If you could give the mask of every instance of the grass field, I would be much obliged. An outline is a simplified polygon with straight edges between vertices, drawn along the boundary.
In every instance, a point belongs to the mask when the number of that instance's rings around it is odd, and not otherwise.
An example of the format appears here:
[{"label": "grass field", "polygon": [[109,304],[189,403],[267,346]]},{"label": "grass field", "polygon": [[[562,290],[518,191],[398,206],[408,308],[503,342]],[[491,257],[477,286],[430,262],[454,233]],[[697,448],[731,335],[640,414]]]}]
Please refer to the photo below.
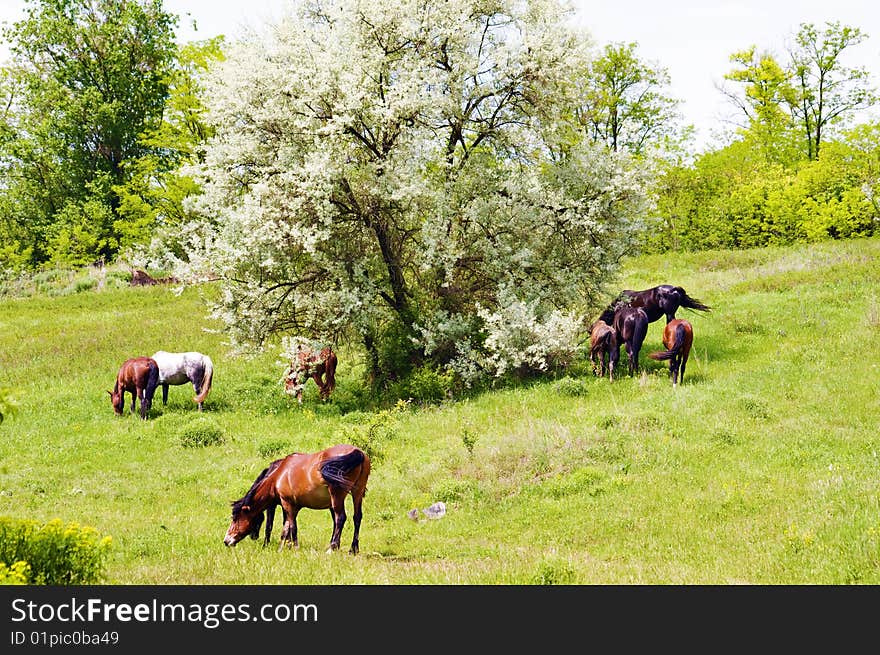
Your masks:
[{"label": "grass field", "polygon": [[[563,378],[484,394],[439,406],[371,410],[365,400],[359,363],[342,348],[333,402],[321,405],[310,382],[301,407],[280,392],[282,365],[275,350],[252,358],[233,357],[206,312],[202,287],[176,295],[164,287],[103,289],[78,284],[63,295],[5,299],[0,306],[0,388],[12,389],[18,410],[0,425],[0,515],[47,521],[54,518],[86,524],[113,538],[105,582],[120,584],[879,584],[880,568],[880,238],[777,249],[643,257],[627,263],[618,282],[621,289],[675,283],[715,309],[709,315],[680,311],[694,326],[695,344],[683,384],[673,391],[665,364],[645,357],[661,347],[662,320],[651,324],[642,354],[642,376],[596,380],[583,364]],[[339,553],[325,554],[332,527],[330,512],[305,510],[299,514],[300,550],[280,552],[249,539],[230,549],[221,543],[230,519],[230,501],[241,497],[268,461],[288,452],[316,450],[356,434],[375,434],[377,450],[364,507],[358,557],[347,554],[352,522],[348,520]],[[172,387],[166,408],[158,392],[149,421],[114,416],[107,392],[123,359],[160,349],[205,351],[215,360],[215,379],[202,416],[196,414],[191,387]],[[441,499],[448,505],[443,519],[412,521],[406,513]]]}]

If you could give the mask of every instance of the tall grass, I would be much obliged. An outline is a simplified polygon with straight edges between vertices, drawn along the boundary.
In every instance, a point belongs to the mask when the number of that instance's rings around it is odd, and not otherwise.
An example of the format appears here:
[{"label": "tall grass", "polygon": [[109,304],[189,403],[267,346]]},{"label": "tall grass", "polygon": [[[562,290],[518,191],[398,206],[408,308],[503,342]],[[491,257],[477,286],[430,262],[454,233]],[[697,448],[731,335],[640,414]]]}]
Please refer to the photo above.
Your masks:
[{"label": "tall grass", "polygon": [[[674,282],[715,309],[709,315],[680,311],[694,325],[695,341],[684,382],[673,390],[665,364],[644,358],[637,378],[595,379],[583,365],[562,378],[433,405],[409,403],[379,411],[367,404],[357,353],[341,350],[334,400],[323,405],[310,384],[301,407],[280,391],[282,367],[272,349],[250,358],[234,357],[206,313],[203,295],[215,292],[210,286],[174,295],[166,287],[91,289],[74,294],[6,300],[0,306],[0,387],[14,391],[18,411],[0,425],[0,516],[79,522],[114,538],[106,565],[106,582],[144,584],[607,584],[880,584],[880,323],[877,319],[880,240],[871,239],[785,248],[642,257],[628,262],[617,284],[624,289]],[[228,550],[221,542],[230,518],[230,501],[241,497],[267,462],[285,452],[312,450],[358,438],[378,452],[368,487],[358,557],[346,554],[352,524],[346,524],[341,552],[325,555],[332,528],[329,512],[301,511],[298,552],[278,552],[249,539]],[[195,417],[191,388],[171,387],[167,407],[156,397],[149,421],[114,416],[107,393],[123,360],[160,349],[208,352],[215,362],[215,380],[202,417]],[[662,323],[651,324],[642,354],[661,349]],[[445,517],[430,521],[419,511],[440,499],[448,505]]]}]

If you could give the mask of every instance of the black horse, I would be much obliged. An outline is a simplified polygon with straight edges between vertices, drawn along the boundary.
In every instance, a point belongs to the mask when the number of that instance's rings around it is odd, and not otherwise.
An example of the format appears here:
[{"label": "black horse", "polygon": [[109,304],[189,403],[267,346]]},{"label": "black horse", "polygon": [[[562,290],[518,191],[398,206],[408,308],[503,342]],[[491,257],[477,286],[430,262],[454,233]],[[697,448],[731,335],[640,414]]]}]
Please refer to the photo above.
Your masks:
[{"label": "black horse", "polygon": [[640,291],[628,290],[623,290],[614,301],[603,313],[599,318],[610,324],[613,319],[616,309],[623,306],[640,307],[644,309],[649,322],[654,322],[665,314],[667,324],[675,318],[675,314],[679,307],[706,312],[710,312],[711,308],[698,300],[689,296],[682,287],[664,284]]},{"label": "black horse", "polygon": [[640,307],[633,307],[624,305],[618,308],[614,314],[613,324],[618,346],[612,349],[611,358],[611,369],[616,369],[620,354],[619,344],[625,345],[629,362],[629,371],[630,377],[639,371],[639,354],[647,333],[649,321],[646,311]]}]

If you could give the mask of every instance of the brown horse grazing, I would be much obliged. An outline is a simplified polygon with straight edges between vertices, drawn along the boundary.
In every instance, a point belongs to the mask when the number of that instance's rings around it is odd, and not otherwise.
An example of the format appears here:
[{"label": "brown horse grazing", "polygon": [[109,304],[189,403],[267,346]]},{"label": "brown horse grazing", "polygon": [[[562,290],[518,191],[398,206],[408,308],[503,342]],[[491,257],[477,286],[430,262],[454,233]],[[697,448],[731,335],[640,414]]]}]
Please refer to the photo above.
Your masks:
[{"label": "brown horse grazing", "polygon": [[609,380],[613,381],[613,352],[619,348],[614,328],[602,320],[598,320],[590,326],[590,360],[593,364],[595,374],[602,377],[608,372]]},{"label": "brown horse grazing", "polygon": [[667,350],[649,353],[649,357],[656,360],[669,360],[670,375],[673,382],[673,388],[677,385],[678,381],[683,381],[686,363],[693,343],[693,326],[685,319],[675,319],[665,325],[663,336],[663,343]]},{"label": "brown horse grazing", "polygon": [[317,509],[330,509],[335,521],[329,547],[330,551],[339,549],[343,526],[346,520],[345,499],[348,494],[352,495],[353,507],[354,533],[350,553],[357,554],[359,550],[359,532],[362,516],[362,505],[370,469],[370,460],[366,453],[352,445],[340,444],[312,454],[294,453],[273,463],[260,474],[244,497],[232,503],[232,521],[224,539],[226,546],[233,546],[246,536],[256,539],[263,521],[263,511],[268,516],[266,542],[268,542],[275,507],[280,504],[284,513],[284,525],[279,550],[286,545],[298,547],[296,516],[302,508]]},{"label": "brown horse grazing", "polygon": [[313,379],[318,387],[320,398],[326,402],[335,387],[335,373],[338,361],[337,357],[330,346],[324,348],[316,352],[300,344],[297,348],[297,352],[284,376],[284,389],[286,393],[295,396],[301,405],[304,386],[309,378]]},{"label": "brown horse grazing", "polygon": [[137,357],[126,360],[118,371],[116,383],[112,391],[108,390],[114,410],[117,415],[122,415],[124,407],[124,395],[127,390],[131,395],[131,414],[135,411],[136,398],[140,400],[140,417],[146,421],[149,412],[154,394],[159,383],[159,367],[154,359],[147,357]]},{"label": "brown horse grazing", "polygon": [[629,363],[629,373],[631,377],[639,371],[639,354],[647,333],[649,321],[645,310],[640,307],[621,306],[614,314],[613,324],[618,346],[612,350],[609,366],[614,368],[619,360],[619,348],[621,344],[625,345]]},{"label": "brown horse grazing", "polygon": [[682,287],[665,284],[639,291],[623,290],[614,302],[603,314],[600,318],[610,323],[616,308],[623,305],[644,308],[649,322],[654,322],[665,314],[667,323],[675,318],[675,314],[679,307],[706,312],[710,312],[711,308],[698,300],[689,296]]}]

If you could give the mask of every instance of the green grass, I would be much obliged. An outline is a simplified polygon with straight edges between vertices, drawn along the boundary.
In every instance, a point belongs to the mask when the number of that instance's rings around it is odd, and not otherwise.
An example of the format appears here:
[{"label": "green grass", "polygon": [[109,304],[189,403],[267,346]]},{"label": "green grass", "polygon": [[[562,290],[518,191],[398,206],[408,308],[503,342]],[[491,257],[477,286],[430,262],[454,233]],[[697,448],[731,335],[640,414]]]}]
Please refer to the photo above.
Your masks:
[{"label": "green grass", "polygon": [[[209,286],[175,295],[167,288],[116,288],[3,300],[0,306],[0,387],[12,390],[17,410],[0,425],[0,516],[80,523],[112,537],[105,581],[117,584],[879,584],[880,571],[880,239],[871,239],[786,248],[644,257],[628,262],[617,284],[624,289],[673,282],[716,309],[708,315],[679,312],[694,324],[695,345],[683,384],[673,391],[665,365],[645,356],[660,347],[661,321],[650,325],[639,378],[596,379],[581,365],[566,378],[502,390],[439,406],[403,405],[380,417],[365,404],[360,365],[353,352],[341,350],[334,401],[322,405],[310,383],[301,407],[281,392],[277,350],[249,358],[233,357],[207,313],[202,295],[214,292]],[[315,450],[366,432],[370,424],[382,425],[364,507],[360,556],[350,557],[351,521],[346,524],[341,552],[325,554],[332,527],[329,512],[305,510],[299,514],[299,551],[278,552],[248,539],[230,550],[221,543],[230,519],[229,501],[240,498],[267,462],[285,452]],[[123,359],[161,349],[206,351],[215,362],[215,380],[202,417],[196,417],[191,387],[171,387],[166,408],[157,394],[149,421],[114,416],[107,392]],[[446,517],[412,521],[406,512],[446,501]]]}]

